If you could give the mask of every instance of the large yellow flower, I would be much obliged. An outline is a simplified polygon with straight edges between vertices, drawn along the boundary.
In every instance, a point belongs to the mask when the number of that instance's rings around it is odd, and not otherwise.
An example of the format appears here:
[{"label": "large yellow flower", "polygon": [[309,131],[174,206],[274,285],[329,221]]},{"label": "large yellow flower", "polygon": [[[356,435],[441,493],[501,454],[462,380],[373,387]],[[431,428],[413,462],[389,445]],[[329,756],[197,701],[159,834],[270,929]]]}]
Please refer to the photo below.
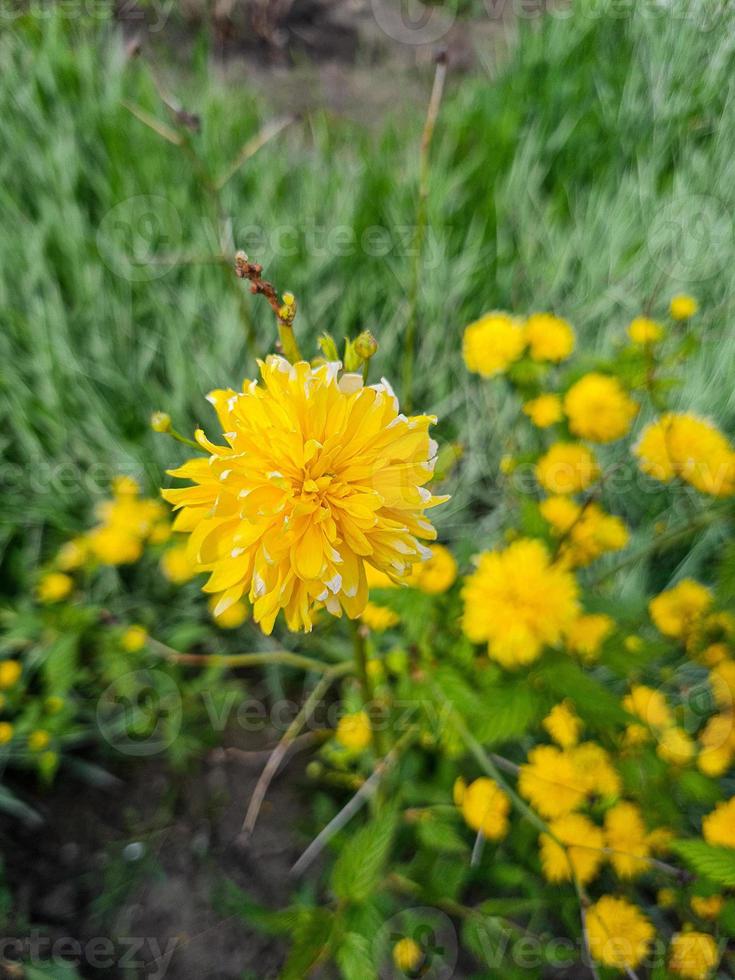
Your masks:
[{"label": "large yellow flower", "polygon": [[462,352],[467,369],[484,377],[490,377],[504,372],[521,356],[526,345],[526,335],[521,321],[507,313],[494,310],[467,326],[464,332]]},{"label": "large yellow flower", "polygon": [[569,813],[558,818],[550,823],[549,828],[552,834],[541,834],[539,839],[542,870],[547,880],[551,882],[569,881],[575,876],[580,884],[586,884],[596,876],[605,857],[605,841],[603,831],[587,817],[581,814]]},{"label": "large yellow flower", "polygon": [[386,382],[365,388],[359,375],[339,375],[336,363],[312,368],[306,361],[291,365],[283,357],[271,356],[260,364],[262,380],[246,382],[243,391],[221,390],[209,394],[222,425],[227,446],[214,445],[200,430],[195,436],[209,457],[191,460],[170,474],[194,481],[193,487],[163,491],[164,497],[178,509],[175,530],[190,532],[189,551],[198,568],[211,574],[203,590],[220,596],[216,609],[219,613],[248,592],[255,620],[269,634],[281,608],[289,628],[311,630],[314,608],[321,603],[334,615],[360,616],[368,600],[365,564],[373,565],[398,581],[406,578],[414,563],[430,555],[420,539],[433,540],[437,534],[423,512],[448,498],[434,496],[423,486],[432,478],[436,446],[428,432],[433,416],[401,416],[394,394]]},{"label": "large yellow flower", "polygon": [[687,980],[707,980],[719,963],[720,955],[717,942],[710,934],[694,931],[676,933],[672,938],[670,958],[668,966],[671,972]]},{"label": "large yellow flower", "polygon": [[577,436],[601,443],[611,442],[627,434],[639,408],[638,404],[630,397],[616,378],[598,373],[592,372],[579,379],[567,392],[564,399],[564,409],[569,421],[570,430]]},{"label": "large yellow flower", "polygon": [[655,933],[653,926],[637,907],[623,899],[612,896],[602,896],[587,912],[587,926],[591,955],[601,964],[620,970],[634,969],[644,958]]},{"label": "large yellow flower", "polygon": [[653,621],[662,634],[670,637],[682,639],[688,637],[713,601],[713,596],[708,588],[692,579],[683,579],[675,586],[661,593],[649,601],[649,610]]},{"label": "large yellow flower", "polygon": [[669,482],[678,478],[690,484],[701,492],[717,496],[728,496],[735,492],[735,452],[727,439],[712,422],[685,413],[666,413],[645,428],[634,449],[641,470],[649,476],[661,482]]},{"label": "large yellow flower", "polygon": [[454,798],[462,813],[464,820],[471,829],[482,833],[487,839],[496,840],[504,837],[508,829],[508,815],[510,808],[510,801],[507,795],[494,780],[485,777],[481,777],[466,786],[463,780],[456,780],[454,788]]},{"label": "large yellow flower", "polygon": [[563,633],[579,612],[578,587],[574,577],[568,570],[552,562],[543,543],[533,539],[520,539],[503,551],[485,552],[477,558],[477,569],[467,580],[462,593],[465,605],[463,623],[464,632],[473,642],[487,642],[490,657],[506,667],[514,667],[529,663],[539,656],[544,646],[558,643]]}]

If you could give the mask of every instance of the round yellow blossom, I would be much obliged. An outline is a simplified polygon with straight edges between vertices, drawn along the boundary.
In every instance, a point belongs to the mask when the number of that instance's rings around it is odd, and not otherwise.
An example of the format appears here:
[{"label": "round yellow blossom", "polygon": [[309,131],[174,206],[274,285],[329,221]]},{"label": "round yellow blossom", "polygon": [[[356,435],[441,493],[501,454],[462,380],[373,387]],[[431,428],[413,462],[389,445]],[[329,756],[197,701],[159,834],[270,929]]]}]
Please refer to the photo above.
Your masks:
[{"label": "round yellow blossom", "polygon": [[644,744],[650,740],[650,730],[644,725],[637,723],[633,723],[626,726],[624,734],[624,746],[634,748]]},{"label": "round yellow blossom", "polygon": [[112,490],[114,495],[119,497],[130,496],[137,496],[140,492],[140,486],[136,479],[128,475],[121,474],[114,477],[111,483]]},{"label": "round yellow blossom", "polygon": [[644,645],[642,639],[635,635],[631,634],[624,639],[624,646],[627,651],[631,653],[638,653],[642,651]]},{"label": "round yellow blossom", "polygon": [[561,399],[557,394],[545,393],[523,404],[523,411],[538,428],[547,428],[561,420],[562,416],[562,406]]},{"label": "round yellow blossom", "polygon": [[522,321],[504,312],[494,310],[467,326],[464,332],[462,350],[465,363],[468,370],[488,378],[504,372],[522,355],[526,345],[526,336]]},{"label": "round yellow blossom", "polygon": [[621,790],[621,779],[613,765],[610,755],[602,746],[595,742],[583,742],[569,751],[573,762],[579,774],[580,784],[588,797],[599,797],[605,799],[617,797]]},{"label": "round yellow blossom", "polygon": [[629,534],[626,525],[620,518],[606,513],[596,502],[591,501],[582,506],[567,496],[555,495],[544,499],[539,505],[542,516],[547,520],[556,536],[561,537],[560,555],[573,566],[584,567],[605,553],[623,548],[628,544]]},{"label": "round yellow blossom", "polygon": [[672,937],[670,955],[668,966],[670,971],[687,980],[707,980],[719,963],[720,956],[717,943],[713,937],[705,933],[693,931],[688,931],[676,934]]},{"label": "round yellow blossom", "polygon": [[697,300],[689,294],[678,294],[671,298],[669,309],[671,317],[675,320],[685,320],[690,318],[696,314],[699,308]]},{"label": "round yellow blossom", "polygon": [[542,487],[553,494],[574,494],[589,487],[601,474],[592,450],[578,443],[560,442],[552,445],[536,464],[535,471],[536,478]]},{"label": "round yellow blossom", "polygon": [[76,569],[82,566],[86,561],[88,554],[88,549],[84,538],[74,538],[62,545],[57,554],[55,561],[56,566],[62,571],[68,572]]},{"label": "round yellow blossom", "polygon": [[369,717],[366,711],[360,711],[343,715],[339,720],[336,731],[336,739],[346,748],[355,752],[363,751],[370,743],[372,730]]},{"label": "round yellow blossom", "polygon": [[617,378],[593,372],[579,379],[567,392],[564,399],[564,409],[569,421],[570,431],[577,436],[601,443],[607,443],[618,439],[627,434],[639,408],[637,402],[630,398]]},{"label": "round yellow blossom", "polygon": [[191,558],[186,544],[178,544],[171,547],[164,552],[160,561],[161,570],[165,578],[172,583],[178,585],[186,583],[196,576],[199,570],[196,564]]},{"label": "round yellow blossom", "polygon": [[724,643],[714,643],[709,645],[702,651],[698,659],[707,666],[713,667],[728,659],[730,652],[728,645]]},{"label": "round yellow blossom", "polygon": [[726,437],[711,422],[686,413],[666,413],[645,428],[633,450],[642,471],[654,479],[666,483],[678,478],[690,484],[703,493],[718,496],[728,496],[735,492],[735,453]]},{"label": "round yellow blossom", "polygon": [[46,730],[38,729],[30,733],[28,740],[28,746],[31,752],[40,752],[46,749],[50,743],[50,735]]},{"label": "round yellow blossom", "polygon": [[6,690],[11,688],[17,683],[21,676],[22,672],[22,667],[20,661],[9,659],[0,661],[0,690]]},{"label": "round yellow blossom", "polygon": [[326,363],[314,368],[304,361],[291,366],[283,357],[271,356],[259,364],[263,383],[249,381],[242,392],[216,391],[209,394],[225,433],[226,446],[213,445],[200,430],[195,436],[210,458],[191,460],[170,475],[195,481],[192,487],[163,491],[163,497],[180,510],[174,529],[191,532],[190,551],[199,569],[211,573],[203,591],[220,595],[219,611],[248,593],[255,621],[269,634],[282,608],[289,628],[311,630],[313,609],[324,606],[332,615],[358,617],[369,599],[365,565],[370,564],[398,579],[405,578],[415,562],[428,556],[421,539],[433,540],[437,534],[423,512],[448,498],[433,495],[424,486],[432,478],[437,446],[428,434],[433,416],[403,416],[387,381],[365,388],[359,375],[339,375],[338,364]]},{"label": "round yellow blossom", "polygon": [[13,737],[14,731],[13,725],[3,720],[0,724],[0,745],[4,745],[11,741]]},{"label": "round yellow blossom", "polygon": [[148,540],[152,544],[162,544],[169,540],[172,535],[172,530],[171,525],[167,522],[162,521],[154,524],[151,528]]},{"label": "round yellow blossom", "polygon": [[120,642],[122,647],[126,652],[133,653],[140,651],[146,645],[148,638],[148,634],[145,628],[139,625],[132,625],[123,632]]},{"label": "round yellow blossom", "polygon": [[549,824],[551,835],[544,833],[539,836],[541,866],[544,875],[549,882],[571,881],[574,875],[582,886],[596,877],[605,856],[604,850],[605,842],[602,830],[583,814],[570,813],[556,819]]},{"label": "round yellow blossom", "polygon": [[520,767],[518,786],[521,794],[545,818],[556,818],[577,809],[585,801],[586,789],[573,757],[570,753],[551,746],[536,746],[529,753],[527,762]]},{"label": "round yellow blossom", "polygon": [[642,346],[658,342],[664,337],[664,329],[662,325],[656,321],[647,317],[640,316],[633,319],[627,328],[628,336],[633,343]]},{"label": "round yellow blossom", "polygon": [[649,833],[647,839],[650,848],[653,853],[663,855],[670,853],[670,846],[675,837],[674,833],[669,828],[663,827],[659,827]]},{"label": "round yellow blossom", "polygon": [[596,659],[605,640],[613,631],[615,626],[614,620],[608,615],[600,613],[592,613],[579,616],[571,623],[565,633],[565,640],[567,649],[588,662]]},{"label": "round yellow blossom", "polygon": [[69,596],[73,587],[73,581],[71,577],[61,572],[51,572],[44,575],[39,582],[37,588],[37,596],[40,602],[44,604],[51,604],[62,600]]},{"label": "round yellow blossom", "polygon": [[405,973],[409,973],[415,971],[422,962],[424,958],[424,954],[420,945],[414,940],[409,937],[403,937],[397,941],[393,947],[392,955],[394,964],[397,969]]},{"label": "round yellow blossom", "polygon": [[508,815],[510,808],[510,801],[507,795],[492,779],[482,777],[475,780],[467,786],[455,787],[455,795],[459,800],[458,805],[465,821],[470,828],[483,834],[487,839],[497,840],[506,835],[508,828]]},{"label": "round yellow blossom", "polygon": [[482,553],[477,560],[477,570],[467,578],[462,594],[464,601],[463,630],[472,642],[487,642],[489,656],[507,668],[511,668],[530,663],[540,655],[544,646],[558,644],[564,631],[578,614],[578,586],[572,574],[562,567],[553,564],[544,545],[536,539],[520,539],[501,551]]},{"label": "round yellow blossom", "polygon": [[712,594],[708,588],[691,579],[683,579],[675,586],[661,593],[650,601],[649,610],[652,620],[661,633],[669,637],[682,639],[687,637],[710,606],[713,600]]},{"label": "round yellow blossom", "polygon": [[450,550],[441,544],[430,545],[431,556],[425,561],[416,563],[407,583],[430,595],[445,593],[454,583],[457,573],[457,564]]},{"label": "round yellow blossom", "polygon": [[372,602],[368,602],[360,615],[360,619],[367,627],[375,632],[382,632],[398,624],[400,617],[396,612],[389,608]]},{"label": "round yellow blossom", "polygon": [[143,549],[140,539],[126,529],[115,526],[101,526],[91,531],[88,536],[89,547],[91,552],[97,560],[106,565],[130,564],[136,562],[142,554]]},{"label": "round yellow blossom", "polygon": [[730,766],[735,755],[735,718],[731,712],[724,712],[710,717],[699,736],[699,740],[702,747],[697,760],[697,765],[701,772],[712,777],[718,777],[724,774]]},{"label": "round yellow blossom", "polygon": [[168,413],[161,411],[154,411],[150,418],[150,426],[153,431],[157,433],[169,433],[172,429],[172,422],[171,417]]},{"label": "round yellow blossom", "polygon": [[697,758],[697,766],[701,773],[712,778],[718,778],[728,771],[732,764],[735,757],[735,750],[731,747],[726,745],[714,747],[706,747],[701,750]]},{"label": "round yellow blossom", "polygon": [[695,914],[704,919],[709,919],[713,920],[718,918],[724,906],[724,898],[720,895],[713,895],[709,896],[692,896],[690,903],[691,907]]},{"label": "round yellow blossom", "polygon": [[715,666],[709,673],[709,679],[715,700],[718,706],[725,709],[731,709],[735,703],[735,661],[725,660]]},{"label": "round yellow blossom", "polygon": [[718,804],[712,812],[702,819],[702,830],[705,841],[711,845],[735,848],[735,796],[726,801]]},{"label": "round yellow blossom", "polygon": [[249,617],[249,609],[246,603],[242,601],[235,602],[219,613],[216,612],[217,600],[215,596],[208,603],[209,612],[217,626],[222,629],[235,629],[242,625]]},{"label": "round yellow blossom", "polygon": [[673,726],[674,721],[673,715],[665,698],[660,692],[644,685],[634,685],[623,700],[623,707],[631,714],[635,715],[650,729],[657,731]]},{"label": "round yellow blossom", "polygon": [[574,349],[575,343],[574,331],[569,323],[564,319],[548,313],[535,313],[530,316],[526,322],[526,336],[529,347],[531,358],[536,361],[547,361],[558,363],[568,358]]},{"label": "round yellow blossom", "polygon": [[563,748],[568,748],[577,744],[582,727],[582,721],[575,713],[570,702],[564,701],[554,706],[541,723],[555,742]]},{"label": "round yellow blossom", "polygon": [[624,879],[633,878],[649,869],[649,863],[646,859],[651,852],[645,826],[640,809],[636,804],[622,800],[606,812],[604,820],[606,845],[610,853],[610,861],[618,875]]},{"label": "round yellow blossom", "polygon": [[603,965],[620,970],[633,969],[644,959],[655,934],[653,926],[638,908],[624,899],[612,896],[603,896],[587,910],[586,920],[591,954],[594,959]]},{"label": "round yellow blossom", "polygon": [[676,725],[661,732],[656,750],[657,755],[663,760],[673,765],[685,765],[693,759],[696,751],[694,743],[688,733]]}]

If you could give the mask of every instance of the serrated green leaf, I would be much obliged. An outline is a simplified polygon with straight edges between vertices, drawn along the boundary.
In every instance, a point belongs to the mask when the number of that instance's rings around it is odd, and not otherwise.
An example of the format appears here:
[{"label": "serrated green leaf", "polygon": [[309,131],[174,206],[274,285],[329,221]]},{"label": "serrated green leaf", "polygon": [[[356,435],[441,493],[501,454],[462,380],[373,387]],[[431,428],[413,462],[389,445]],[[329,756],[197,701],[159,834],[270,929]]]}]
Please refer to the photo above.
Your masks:
[{"label": "serrated green leaf", "polygon": [[421,820],[418,825],[418,837],[422,844],[430,850],[452,854],[467,854],[469,849],[467,844],[452,825],[445,821],[433,817],[429,819]]},{"label": "serrated green leaf", "polygon": [[712,846],[701,840],[674,841],[670,846],[672,850],[685,860],[688,865],[698,874],[727,887],[735,887],[735,848],[720,847]]},{"label": "serrated green leaf", "polygon": [[397,824],[397,817],[394,810],[386,810],[368,824],[362,827],[345,843],[336,862],[332,873],[331,884],[336,897],[345,901],[364,902],[372,895],[381,879],[384,867],[391,847]]},{"label": "serrated green leaf", "polygon": [[573,701],[578,714],[589,727],[597,731],[609,729],[610,725],[625,724],[630,719],[617,697],[569,658],[554,657],[538,670],[537,675],[547,689],[559,698],[568,698]]},{"label": "serrated green leaf", "polygon": [[363,980],[367,977],[374,976],[376,972],[371,953],[371,943],[366,937],[354,932],[347,932],[335,955],[336,961],[344,980]]},{"label": "serrated green leaf", "polygon": [[547,706],[541,696],[524,681],[499,685],[483,693],[482,702],[482,716],[475,720],[472,728],[474,736],[484,745],[491,745],[518,739],[543,718]]}]

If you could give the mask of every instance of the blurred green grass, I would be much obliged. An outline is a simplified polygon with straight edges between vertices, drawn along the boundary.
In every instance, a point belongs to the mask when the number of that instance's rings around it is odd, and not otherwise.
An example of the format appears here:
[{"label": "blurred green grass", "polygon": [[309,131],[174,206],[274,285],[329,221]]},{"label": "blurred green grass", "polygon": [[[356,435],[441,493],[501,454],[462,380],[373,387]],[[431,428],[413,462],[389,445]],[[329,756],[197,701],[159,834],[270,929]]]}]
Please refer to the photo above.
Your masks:
[{"label": "blurred green grass", "polygon": [[[516,404],[498,387],[468,379],[459,354],[463,326],[488,308],[551,309],[570,318],[591,355],[609,350],[644,304],[661,313],[671,293],[686,288],[701,299],[701,347],[681,380],[680,405],[715,417],[731,433],[735,416],[735,341],[730,327],[735,259],[733,222],[735,14],[717,7],[714,22],[647,5],[620,14],[614,5],[580,2],[569,12],[521,24],[511,53],[500,70],[452,79],[435,137],[429,204],[430,229],[423,264],[414,404],[440,415],[439,438],[462,438],[468,450],[452,484],[453,502],[438,519],[449,537],[471,526],[475,535],[494,527],[498,459],[512,444]],[[3,504],[0,544],[13,590],[54,536],[87,523],[89,507],[114,471],[135,473],[153,490],[163,469],[185,454],[147,429],[151,410],[167,409],[181,429],[213,422],[203,394],[253,374],[244,316],[252,317],[262,353],[272,345],[274,330],[268,307],[245,296],[224,266],[189,261],[218,252],[220,229],[190,157],[136,120],[122,104],[125,100],[169,123],[144,63],[127,60],[112,24],[92,25],[50,16],[19,19],[0,38],[4,83],[0,90],[0,308],[2,312],[0,402]],[[293,289],[300,301],[299,330],[306,352],[323,329],[338,337],[369,326],[381,341],[377,371],[397,381],[410,275],[421,113],[404,109],[375,130],[317,110],[270,142],[229,181],[221,197],[236,247],[245,247],[281,289]],[[238,86],[226,87],[210,74],[203,45],[195,64],[171,94],[203,120],[201,134],[190,136],[212,174],[222,174],[243,145],[270,116],[269,106]],[[131,270],[124,258],[130,251],[143,261]]]}]

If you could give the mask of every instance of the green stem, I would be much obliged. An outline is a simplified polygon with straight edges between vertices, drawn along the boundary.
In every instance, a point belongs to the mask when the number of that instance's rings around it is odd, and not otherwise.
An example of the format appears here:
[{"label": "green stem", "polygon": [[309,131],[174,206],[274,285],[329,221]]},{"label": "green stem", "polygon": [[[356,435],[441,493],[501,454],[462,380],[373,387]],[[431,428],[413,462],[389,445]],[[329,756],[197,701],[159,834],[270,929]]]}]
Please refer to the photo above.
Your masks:
[{"label": "green stem", "polygon": [[200,452],[206,452],[199,444],[180,433],[176,430],[172,428],[167,434],[169,435],[177,441],[194,449]]},{"label": "green stem", "polygon": [[336,665],[324,663],[318,660],[285,650],[279,650],[226,655],[218,654],[197,654],[180,652],[157,640],[149,638],[149,646],[160,655],[171,662],[190,666],[245,667],[265,666],[279,664],[307,671],[325,674],[337,668],[340,673],[346,673],[353,668],[350,660]]},{"label": "green stem", "polygon": [[381,758],[387,754],[384,733],[378,729],[383,720],[378,718],[376,713],[375,694],[371,679],[369,675],[367,659],[366,638],[359,622],[353,621],[353,635],[354,661],[362,692],[363,702],[370,718],[373,747],[377,756]]}]

